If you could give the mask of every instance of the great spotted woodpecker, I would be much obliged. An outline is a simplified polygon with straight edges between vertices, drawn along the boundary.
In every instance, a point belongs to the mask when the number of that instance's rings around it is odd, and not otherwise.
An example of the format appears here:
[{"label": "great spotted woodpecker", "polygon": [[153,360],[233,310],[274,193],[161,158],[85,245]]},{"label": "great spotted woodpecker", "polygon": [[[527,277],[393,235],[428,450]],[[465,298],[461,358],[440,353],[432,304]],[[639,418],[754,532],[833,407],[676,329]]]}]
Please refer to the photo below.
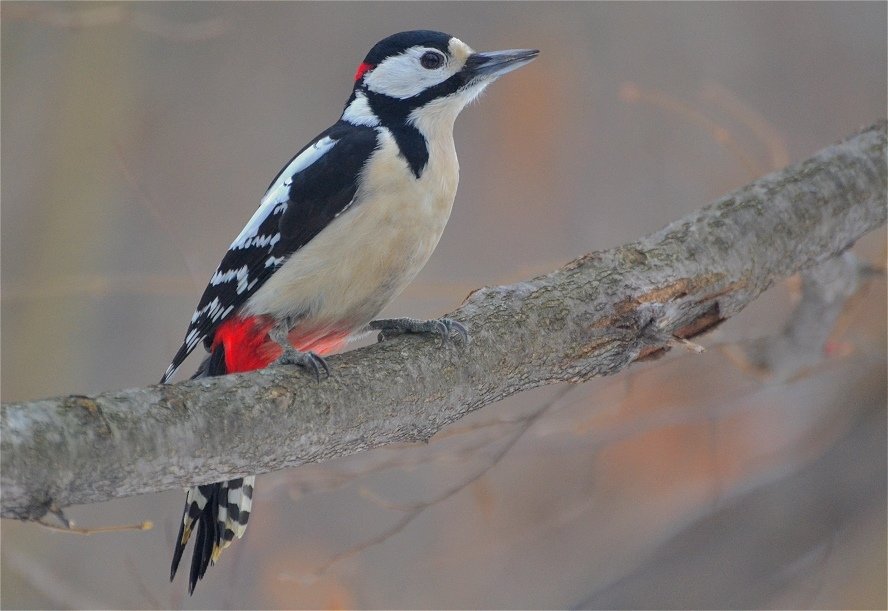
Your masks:
[{"label": "great spotted woodpecker", "polygon": [[[449,319],[423,321],[407,318],[372,321],[373,317],[414,278],[427,261],[438,242],[450,214],[458,182],[458,165],[452,131],[456,116],[496,78],[531,62],[538,50],[514,50],[478,53],[456,38],[440,32],[421,30],[398,33],[382,40],[372,48],[355,73],[353,90],[339,121],[305,146],[273,180],[258,208],[231,245],[211,279],[193,315],[184,340],[160,382],[165,384],[201,341],[209,352],[194,378],[260,369],[276,361],[303,366],[319,377],[322,370],[330,374],[323,356],[342,347],[352,336],[370,328],[383,335],[410,332],[439,332],[445,341],[454,331],[467,339],[465,327]],[[189,593],[232,540],[243,535],[251,510],[254,476],[189,488],[170,571],[173,579],[190,535],[197,531],[189,580]]]}]

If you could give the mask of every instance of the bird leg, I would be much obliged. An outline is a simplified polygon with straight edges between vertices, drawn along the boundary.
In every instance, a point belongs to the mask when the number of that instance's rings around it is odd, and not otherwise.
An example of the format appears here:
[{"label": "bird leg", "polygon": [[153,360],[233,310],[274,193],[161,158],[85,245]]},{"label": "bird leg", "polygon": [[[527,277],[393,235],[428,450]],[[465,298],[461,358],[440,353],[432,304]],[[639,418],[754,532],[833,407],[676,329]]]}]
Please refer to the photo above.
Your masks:
[{"label": "bird leg", "polygon": [[313,372],[319,383],[322,369],[327,377],[330,377],[330,369],[324,358],[311,351],[302,352],[293,347],[289,342],[288,335],[293,326],[293,322],[287,317],[272,328],[268,335],[270,339],[282,347],[283,353],[271,365],[297,365],[309,372]]},{"label": "bird leg", "polygon": [[368,330],[379,330],[378,341],[383,341],[395,336],[407,333],[436,333],[440,335],[442,346],[446,345],[452,333],[456,332],[465,344],[469,342],[469,335],[465,326],[457,321],[447,318],[428,320],[421,320],[410,318],[396,318],[371,321],[367,326]]}]

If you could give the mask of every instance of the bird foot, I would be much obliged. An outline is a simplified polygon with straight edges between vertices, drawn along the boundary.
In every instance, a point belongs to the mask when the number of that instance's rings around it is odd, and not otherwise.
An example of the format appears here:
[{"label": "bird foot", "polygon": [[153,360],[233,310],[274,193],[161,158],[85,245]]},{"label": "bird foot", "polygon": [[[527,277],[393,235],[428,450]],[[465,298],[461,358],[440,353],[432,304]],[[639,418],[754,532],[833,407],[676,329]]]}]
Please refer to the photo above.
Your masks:
[{"label": "bird foot", "polygon": [[447,318],[428,320],[421,320],[409,318],[396,318],[371,321],[366,328],[370,329],[379,331],[377,338],[380,342],[405,333],[437,333],[440,337],[442,346],[446,345],[450,339],[451,334],[455,332],[462,340],[465,345],[469,342],[469,335],[465,326],[457,321]]},{"label": "bird foot", "polygon": [[315,375],[317,381],[320,382],[322,369],[326,377],[330,377],[330,369],[324,358],[313,352],[302,352],[287,345],[284,350],[281,356],[272,363],[273,366],[292,365],[296,365]]}]

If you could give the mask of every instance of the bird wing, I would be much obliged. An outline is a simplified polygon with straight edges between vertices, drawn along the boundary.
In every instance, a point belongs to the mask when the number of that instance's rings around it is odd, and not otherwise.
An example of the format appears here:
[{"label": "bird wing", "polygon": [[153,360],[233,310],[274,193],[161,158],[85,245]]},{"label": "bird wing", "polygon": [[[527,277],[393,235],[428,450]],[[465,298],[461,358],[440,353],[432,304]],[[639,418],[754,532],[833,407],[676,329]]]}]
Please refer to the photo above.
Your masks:
[{"label": "bird wing", "polygon": [[211,342],[215,329],[242,306],[287,259],[324,229],[330,222],[349,207],[357,190],[359,173],[377,145],[376,129],[355,126],[340,122],[321,134],[305,147],[286,165],[272,182],[255,213],[232,243],[206,288],[191,319],[183,342],[163,376],[160,383],[166,383],[200,342]]}]

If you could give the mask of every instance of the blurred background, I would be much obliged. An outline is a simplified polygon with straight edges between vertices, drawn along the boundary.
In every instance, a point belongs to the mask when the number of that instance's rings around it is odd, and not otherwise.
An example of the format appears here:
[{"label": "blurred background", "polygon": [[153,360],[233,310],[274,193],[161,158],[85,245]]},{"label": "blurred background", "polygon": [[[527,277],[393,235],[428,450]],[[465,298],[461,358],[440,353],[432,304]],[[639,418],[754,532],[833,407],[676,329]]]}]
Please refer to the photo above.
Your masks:
[{"label": "blurred background", "polygon": [[[463,176],[450,225],[425,271],[384,314],[434,317],[451,310],[478,286],[512,282],[553,269],[576,256],[633,240],[774,169],[806,157],[886,114],[886,3],[30,3],[2,2],[2,398],[3,402],[155,384],[178,345],[207,278],[281,166],[308,140],[335,121],[350,91],[354,69],[374,42],[396,31],[425,27],[450,32],[480,50],[536,46],[540,60],[498,82],[459,119],[455,132]],[[7,608],[469,608],[473,607],[562,608],[886,608],[886,307],[884,276],[875,276],[849,302],[817,365],[788,376],[770,377],[731,357],[731,347],[781,331],[798,298],[798,282],[778,284],[735,319],[703,338],[704,356],[677,353],[580,386],[556,385],[510,398],[458,421],[423,446],[392,447],[259,477],[250,528],[188,598],[184,576],[169,584],[168,565],[184,497],[179,490],[69,509],[69,516],[84,527],[154,521],[153,530],[79,536],[6,520],[2,525],[2,607]],[[884,230],[869,235],[854,248],[859,257],[884,269]]]}]

